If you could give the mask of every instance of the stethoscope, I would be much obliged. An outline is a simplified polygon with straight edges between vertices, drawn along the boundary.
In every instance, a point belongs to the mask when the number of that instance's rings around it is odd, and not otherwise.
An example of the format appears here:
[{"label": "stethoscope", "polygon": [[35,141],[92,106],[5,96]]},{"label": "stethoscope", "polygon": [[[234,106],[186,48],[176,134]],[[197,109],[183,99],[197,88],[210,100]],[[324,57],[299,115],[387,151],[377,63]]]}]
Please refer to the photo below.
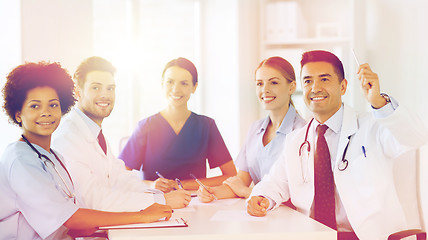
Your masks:
[{"label": "stethoscope", "polygon": [[[23,140],[30,146],[33,151],[37,153],[39,158],[44,164],[48,169],[50,164],[50,166],[51,166],[62,181],[62,185],[57,183],[62,190],[68,198],[73,199],[73,200],[75,204],[75,196],[66,183],[64,179],[59,172],[56,167],[53,161],[47,156],[39,152],[28,140],[24,135],[21,135]],[[53,150],[51,148],[51,152],[55,157],[62,167],[66,172],[73,186],[74,186],[73,182],[70,175],[65,166],[60,160]]]},{"label": "stethoscope", "polygon": [[[308,133],[311,125],[314,119],[313,117],[309,123],[307,128],[306,130],[305,139],[303,143],[301,145],[299,149],[299,157],[301,162],[302,176],[305,183],[307,183],[307,175],[309,167],[309,166],[308,162],[306,164],[306,169],[303,165],[303,155],[307,155],[306,160],[308,161],[310,152],[311,148],[311,146],[308,140]],[[338,165],[338,167],[339,171],[343,171],[347,168],[349,163],[347,159],[345,159],[351,136],[348,136],[348,141],[343,154],[342,157],[341,161]],[[304,154],[305,151],[308,154]]]}]

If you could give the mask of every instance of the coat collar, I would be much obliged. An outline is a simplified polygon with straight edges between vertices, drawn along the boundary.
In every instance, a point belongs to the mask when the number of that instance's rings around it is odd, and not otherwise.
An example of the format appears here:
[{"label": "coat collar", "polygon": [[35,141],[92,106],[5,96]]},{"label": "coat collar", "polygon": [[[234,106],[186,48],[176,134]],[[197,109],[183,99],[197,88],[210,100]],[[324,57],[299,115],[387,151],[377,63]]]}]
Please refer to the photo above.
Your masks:
[{"label": "coat collar", "polygon": [[[290,104],[287,112],[283,119],[281,124],[277,131],[277,133],[287,134],[293,131],[293,127],[294,125],[295,119],[297,116],[297,112],[294,107],[294,106]],[[267,128],[267,127],[270,122],[270,116],[268,115],[263,121],[263,122],[257,132],[257,134],[264,133],[264,132]]]},{"label": "coat collar", "polygon": [[82,138],[84,138],[87,142],[91,142],[91,143],[99,141],[97,139],[98,135],[95,135],[93,132],[85,122],[84,120],[77,111],[79,111],[75,108],[74,108],[70,111],[69,116],[69,120],[70,120],[72,124],[76,124],[76,125],[79,130],[79,134],[81,134]]}]

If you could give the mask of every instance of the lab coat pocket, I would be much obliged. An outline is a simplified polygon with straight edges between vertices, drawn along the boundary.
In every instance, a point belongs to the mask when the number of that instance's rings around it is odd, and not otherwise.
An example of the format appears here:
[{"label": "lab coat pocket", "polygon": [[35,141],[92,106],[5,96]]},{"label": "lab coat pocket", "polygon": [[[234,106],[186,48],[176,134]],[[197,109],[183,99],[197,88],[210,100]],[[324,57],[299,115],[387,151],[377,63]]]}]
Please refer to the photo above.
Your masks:
[{"label": "lab coat pocket", "polygon": [[387,168],[387,167],[380,157],[376,157],[376,152],[372,149],[368,147],[364,146],[359,146],[348,159],[349,163],[347,171],[349,171],[348,182],[350,182],[358,195],[364,198],[366,197],[369,198],[374,194],[379,194],[382,188],[385,184],[389,184],[384,179],[389,179],[384,176],[385,171],[381,170]]}]

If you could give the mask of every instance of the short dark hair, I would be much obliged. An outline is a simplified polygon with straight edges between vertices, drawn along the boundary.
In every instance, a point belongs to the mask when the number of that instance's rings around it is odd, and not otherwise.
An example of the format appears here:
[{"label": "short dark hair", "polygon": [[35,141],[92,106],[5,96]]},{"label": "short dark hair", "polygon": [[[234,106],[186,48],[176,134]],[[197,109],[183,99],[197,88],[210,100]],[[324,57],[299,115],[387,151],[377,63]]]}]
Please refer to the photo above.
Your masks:
[{"label": "short dark hair", "polygon": [[339,79],[339,82],[342,82],[345,77],[343,65],[339,58],[337,56],[330,52],[322,50],[313,50],[315,51],[310,51],[303,53],[301,61],[301,69],[303,69],[303,66],[308,63],[313,62],[326,62],[332,64],[337,75]]},{"label": "short dark hair", "polygon": [[21,123],[17,122],[15,118],[16,112],[20,111],[27,96],[28,91],[35,88],[47,86],[55,89],[60,101],[61,111],[63,115],[68,112],[75,103],[75,99],[73,94],[74,86],[74,82],[66,69],[62,68],[59,63],[50,63],[41,61],[37,63],[31,62],[20,65],[15,68],[8,74],[6,82],[2,90],[4,99],[3,107],[11,122],[16,124],[21,127]]},{"label": "short dark hair", "polygon": [[197,70],[194,64],[189,60],[185,58],[180,57],[175,59],[174,59],[167,63],[162,73],[162,78],[163,78],[165,73],[168,68],[175,66],[182,68],[186,70],[190,73],[192,77],[192,82],[194,86],[198,81],[198,75]]},{"label": "short dark hair", "polygon": [[83,88],[83,87],[85,83],[87,74],[90,72],[94,71],[98,71],[109,72],[114,76],[116,69],[112,64],[112,63],[103,58],[96,56],[92,56],[82,61],[78,67],[77,68],[74,74],[74,79],[76,80],[76,84],[80,87]]}]

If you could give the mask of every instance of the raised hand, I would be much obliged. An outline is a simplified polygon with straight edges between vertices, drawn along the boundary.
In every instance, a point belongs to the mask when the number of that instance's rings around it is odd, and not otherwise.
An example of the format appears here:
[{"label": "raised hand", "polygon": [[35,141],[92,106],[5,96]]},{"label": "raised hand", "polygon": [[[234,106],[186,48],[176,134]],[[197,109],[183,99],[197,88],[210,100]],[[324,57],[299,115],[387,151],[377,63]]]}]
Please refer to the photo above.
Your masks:
[{"label": "raised hand", "polygon": [[379,108],[383,107],[387,103],[385,99],[380,94],[380,88],[378,75],[372,71],[369,65],[369,64],[366,63],[359,66],[357,74],[358,74],[358,78],[362,87],[363,92],[365,97],[371,105],[375,108]]}]

